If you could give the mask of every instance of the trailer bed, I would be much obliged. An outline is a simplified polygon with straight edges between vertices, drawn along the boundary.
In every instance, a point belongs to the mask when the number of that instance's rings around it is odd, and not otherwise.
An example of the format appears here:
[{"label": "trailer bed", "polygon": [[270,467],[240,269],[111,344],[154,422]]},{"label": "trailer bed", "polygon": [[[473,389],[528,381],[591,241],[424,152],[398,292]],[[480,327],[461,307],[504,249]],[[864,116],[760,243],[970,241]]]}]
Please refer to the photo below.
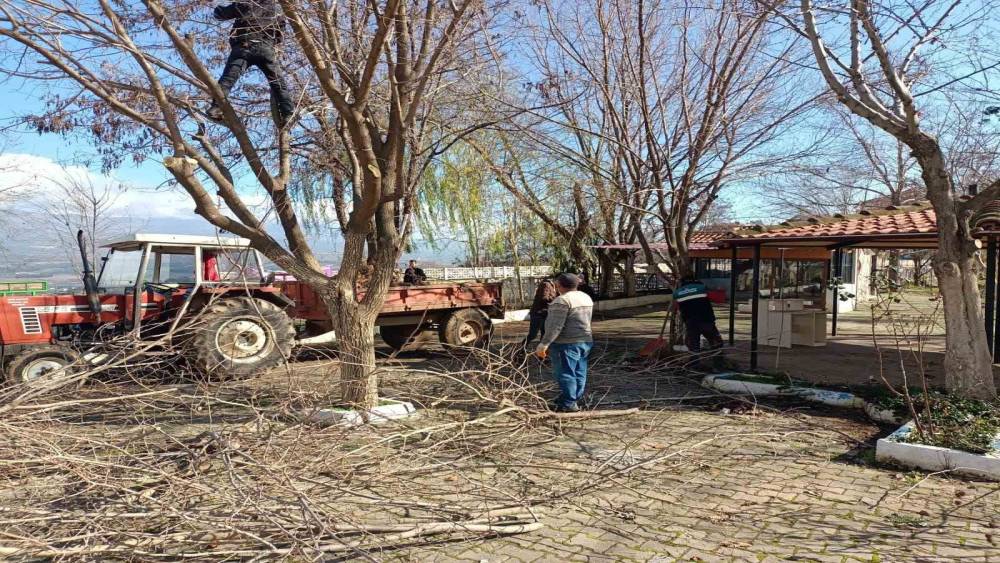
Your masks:
[{"label": "trailer bed", "polygon": [[[441,314],[459,309],[476,308],[481,310],[491,318],[502,318],[504,309],[501,283],[458,282],[433,284],[406,286],[394,286],[389,288],[377,324],[394,324],[401,317],[428,316],[427,320],[432,321]],[[295,302],[293,317],[309,320],[328,320],[329,316],[324,304],[314,290],[304,283],[297,281],[276,282],[284,294]]]}]

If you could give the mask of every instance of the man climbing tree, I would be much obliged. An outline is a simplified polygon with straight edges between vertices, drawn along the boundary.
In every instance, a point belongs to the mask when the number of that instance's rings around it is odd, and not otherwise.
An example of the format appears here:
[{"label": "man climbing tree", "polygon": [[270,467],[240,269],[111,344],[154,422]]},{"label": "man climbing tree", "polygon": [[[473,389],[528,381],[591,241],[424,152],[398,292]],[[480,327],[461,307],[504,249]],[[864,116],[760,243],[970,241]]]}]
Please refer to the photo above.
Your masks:
[{"label": "man climbing tree", "polygon": [[[249,2],[236,2],[215,7],[213,14],[216,19],[221,21],[234,20],[230,33],[230,46],[231,50],[218,84],[227,97],[232,88],[250,66],[256,66],[264,75],[270,88],[271,103],[276,112],[276,124],[283,128],[293,114],[293,105],[279,68],[276,53],[276,45],[281,42],[285,21],[280,8],[274,0],[253,0]],[[221,109],[214,101],[206,113],[210,119],[221,122],[224,116]]]}]

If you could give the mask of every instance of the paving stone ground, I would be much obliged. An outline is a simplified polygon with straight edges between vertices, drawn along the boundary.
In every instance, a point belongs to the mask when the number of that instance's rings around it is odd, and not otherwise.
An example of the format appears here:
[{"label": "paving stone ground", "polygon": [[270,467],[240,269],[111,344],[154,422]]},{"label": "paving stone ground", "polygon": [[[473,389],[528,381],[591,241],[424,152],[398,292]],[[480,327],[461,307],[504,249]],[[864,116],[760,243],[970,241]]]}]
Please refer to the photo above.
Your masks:
[{"label": "paving stone ground", "polygon": [[[856,413],[792,403],[770,404],[745,414],[717,401],[684,401],[644,404],[643,413],[624,418],[589,420],[563,424],[556,439],[531,446],[518,459],[532,459],[531,467],[510,468],[501,480],[496,474],[466,475],[470,481],[497,490],[510,486],[552,492],[554,499],[537,507],[544,528],[529,534],[470,541],[445,542],[376,554],[380,560],[504,562],[569,561],[703,561],[786,561],[875,562],[1000,561],[1000,485],[874,465],[874,441],[893,429],[874,425]],[[782,352],[780,368],[816,382],[867,383],[873,378],[863,370],[879,365],[862,331],[867,316],[862,312],[842,319],[842,329],[858,329],[820,352],[798,349]],[[696,397],[706,392],[692,382],[627,372],[592,378],[590,390],[615,407],[657,397]],[[615,362],[622,350],[633,352],[658,333],[662,316],[653,313],[595,323],[599,361]],[[523,326],[506,324],[497,336],[510,343],[523,336]],[[602,474],[601,480],[580,490],[579,474]],[[764,353],[763,365],[779,361]]]},{"label": "paving stone ground", "polygon": [[[837,413],[795,410],[791,413],[727,415],[704,410],[668,409],[611,421],[588,421],[564,426],[561,438],[543,446],[537,458],[549,467],[595,465],[622,469],[592,490],[540,508],[545,528],[529,534],[467,542],[445,543],[383,554],[386,560],[441,561],[705,561],[1000,561],[1000,492],[996,483],[968,481],[871,466],[870,440],[884,431],[860,419],[845,418]],[[646,461],[648,466],[628,473],[625,468]],[[535,473],[529,478],[542,486],[545,476]]]}]

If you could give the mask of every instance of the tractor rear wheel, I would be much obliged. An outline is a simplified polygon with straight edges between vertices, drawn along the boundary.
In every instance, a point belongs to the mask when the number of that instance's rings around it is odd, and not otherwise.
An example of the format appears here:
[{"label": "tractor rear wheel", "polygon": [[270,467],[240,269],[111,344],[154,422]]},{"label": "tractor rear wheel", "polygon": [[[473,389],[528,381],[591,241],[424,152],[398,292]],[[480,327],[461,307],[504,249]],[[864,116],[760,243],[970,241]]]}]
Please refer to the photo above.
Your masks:
[{"label": "tractor rear wheel", "polygon": [[441,344],[448,348],[485,348],[489,343],[493,329],[491,320],[479,309],[469,308],[455,311],[439,326],[439,337]]},{"label": "tractor rear wheel", "polygon": [[23,384],[30,385],[39,382],[48,375],[63,369],[79,360],[79,355],[71,349],[59,346],[49,345],[26,349],[16,355],[6,363],[5,376],[8,383],[13,384]]},{"label": "tractor rear wheel", "polygon": [[409,345],[412,346],[419,341],[422,329],[416,325],[384,325],[379,327],[379,333],[383,341],[394,350],[398,351]]},{"label": "tractor rear wheel", "polygon": [[192,327],[194,333],[188,341],[186,354],[196,369],[204,374],[218,378],[245,377],[279,365],[290,357],[295,338],[295,331],[291,318],[278,306],[265,300],[247,297],[225,298],[208,306],[200,315],[198,321]]}]

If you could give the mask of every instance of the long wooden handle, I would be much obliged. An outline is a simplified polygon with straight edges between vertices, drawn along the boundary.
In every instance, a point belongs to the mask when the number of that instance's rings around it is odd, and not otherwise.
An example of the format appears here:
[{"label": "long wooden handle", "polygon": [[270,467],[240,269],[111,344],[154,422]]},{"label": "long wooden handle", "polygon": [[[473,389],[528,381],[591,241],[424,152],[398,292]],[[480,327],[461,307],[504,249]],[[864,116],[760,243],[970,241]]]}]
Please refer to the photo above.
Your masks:
[{"label": "long wooden handle", "polygon": [[664,320],[662,325],[661,330],[659,337],[661,339],[662,339],[670,317],[670,313],[669,308],[666,312]]}]

